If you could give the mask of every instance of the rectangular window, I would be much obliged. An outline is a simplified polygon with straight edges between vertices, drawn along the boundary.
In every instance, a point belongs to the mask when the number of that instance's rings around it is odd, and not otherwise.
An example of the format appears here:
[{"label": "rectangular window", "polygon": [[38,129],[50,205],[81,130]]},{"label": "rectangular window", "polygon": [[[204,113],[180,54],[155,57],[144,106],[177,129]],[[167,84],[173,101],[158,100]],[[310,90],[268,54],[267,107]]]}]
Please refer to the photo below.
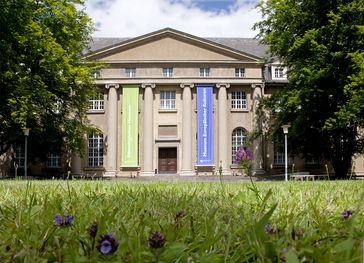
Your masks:
[{"label": "rectangular window", "polygon": [[283,78],[284,74],[283,72],[283,68],[275,68],[274,75],[275,78]]},{"label": "rectangular window", "polygon": [[98,167],[103,165],[103,135],[91,134],[88,137],[88,166],[91,167]]},{"label": "rectangular window", "polygon": [[15,155],[16,163],[18,166],[18,168],[24,168],[25,166],[25,154],[24,147],[20,146],[18,146],[17,148],[16,146]]},{"label": "rectangular window", "polygon": [[272,66],[272,79],[285,80],[287,79],[287,69],[286,67],[278,66]]},{"label": "rectangular window", "polygon": [[172,77],[173,75],[173,68],[163,68],[163,77]]},{"label": "rectangular window", "polygon": [[176,92],[171,90],[160,91],[160,109],[175,109],[176,107]]},{"label": "rectangular window", "polygon": [[61,163],[61,159],[59,154],[53,153],[48,153],[47,157],[47,161],[46,166],[50,168],[59,168]]},{"label": "rectangular window", "polygon": [[232,98],[231,103],[232,101],[231,108],[234,109],[241,109],[246,110],[247,108],[247,102],[246,95],[245,91],[234,91],[236,92],[232,92]]},{"label": "rectangular window", "polygon": [[245,68],[235,68],[235,77],[240,78],[244,78],[245,76]]},{"label": "rectangular window", "polygon": [[278,147],[279,143],[278,144],[279,140],[275,143],[274,144],[274,164],[277,165],[284,165],[285,163],[285,156],[284,151],[283,151]]},{"label": "rectangular window", "polygon": [[125,68],[125,73],[126,77],[131,78],[135,78],[136,76],[136,68]]},{"label": "rectangular window", "polygon": [[200,68],[200,77],[209,77],[210,75],[210,68]]},{"label": "rectangular window", "polygon": [[96,111],[103,111],[104,109],[104,95],[103,93],[99,93],[90,99],[89,100],[90,104],[89,106],[89,110]]}]

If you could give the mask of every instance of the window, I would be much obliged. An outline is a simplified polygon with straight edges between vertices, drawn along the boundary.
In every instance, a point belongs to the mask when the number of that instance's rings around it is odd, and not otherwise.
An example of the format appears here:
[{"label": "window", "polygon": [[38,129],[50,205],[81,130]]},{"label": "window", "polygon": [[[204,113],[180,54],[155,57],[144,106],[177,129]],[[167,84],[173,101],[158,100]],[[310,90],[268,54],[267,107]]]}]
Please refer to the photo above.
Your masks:
[{"label": "window", "polygon": [[103,111],[104,109],[104,95],[103,93],[99,93],[97,94],[89,100],[90,104],[89,106],[89,110],[96,111]]},{"label": "window", "polygon": [[172,77],[173,75],[173,68],[163,68],[163,77]]},{"label": "window", "polygon": [[136,68],[125,68],[125,73],[126,77],[130,78],[134,78],[136,75]]},{"label": "window", "polygon": [[236,154],[237,150],[241,147],[245,147],[246,145],[246,133],[245,129],[241,128],[235,128],[232,134],[232,162],[233,164],[236,163]]},{"label": "window", "polygon": [[175,109],[176,107],[176,102],[175,104],[176,96],[176,92],[171,90],[160,91],[160,109]]},{"label": "window", "polygon": [[209,77],[210,75],[210,68],[200,68],[200,77]]},{"label": "window", "polygon": [[100,135],[94,134],[90,134],[88,137],[88,166],[91,167],[98,167],[103,165],[103,136],[101,133]]},{"label": "window", "polygon": [[47,161],[46,166],[50,168],[58,168],[60,167],[61,159],[59,154],[53,153],[48,153],[47,157]]},{"label": "window", "polygon": [[242,109],[246,110],[247,108],[247,102],[246,95],[245,91],[234,91],[236,92],[232,92],[232,96],[231,107],[233,109]]},{"label": "window", "polygon": [[24,168],[25,166],[25,154],[24,147],[20,146],[18,146],[17,148],[16,146],[15,155],[15,159],[16,163],[18,166],[18,168]]},{"label": "window", "polygon": [[245,68],[235,68],[235,77],[240,78],[244,78],[245,76]]},{"label": "window", "polygon": [[284,165],[285,163],[285,156],[284,152],[280,149],[279,144],[279,139],[278,138],[277,140],[274,144],[274,164],[277,165]]},{"label": "window", "polygon": [[283,80],[287,79],[287,69],[285,67],[279,66],[272,66],[272,79],[279,79]]}]

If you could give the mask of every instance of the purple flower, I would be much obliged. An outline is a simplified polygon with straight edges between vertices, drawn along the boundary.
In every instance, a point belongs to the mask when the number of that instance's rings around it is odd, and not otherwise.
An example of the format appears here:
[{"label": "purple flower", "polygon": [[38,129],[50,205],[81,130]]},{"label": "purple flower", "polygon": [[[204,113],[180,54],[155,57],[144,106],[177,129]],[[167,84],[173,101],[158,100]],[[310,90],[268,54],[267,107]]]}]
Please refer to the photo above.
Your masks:
[{"label": "purple flower", "polygon": [[68,225],[73,223],[73,216],[69,215],[66,213],[64,215],[64,219],[65,225]]},{"label": "purple flower", "polygon": [[271,228],[270,224],[268,223],[266,223],[265,227],[265,231],[268,235],[270,233],[272,229]]},{"label": "purple flower", "polygon": [[56,214],[54,217],[55,224],[59,226],[67,226],[73,224],[73,216],[69,215],[67,214],[69,213],[65,213],[63,218],[60,214]]},{"label": "purple flower", "polygon": [[265,228],[266,235],[267,234],[275,234],[276,232],[273,228],[272,230],[270,223],[266,223]]},{"label": "purple flower", "polygon": [[57,214],[54,216],[54,218],[55,224],[59,226],[61,226],[63,222],[63,219],[61,215]]},{"label": "purple flower", "polygon": [[349,218],[352,214],[352,211],[345,209],[341,214],[341,216],[345,219]]},{"label": "purple flower", "polygon": [[252,161],[253,159],[253,152],[248,149],[241,147],[237,150],[235,157],[237,163],[239,163],[243,161]]},{"label": "purple flower", "polygon": [[112,235],[113,234],[104,234],[103,236],[102,234],[98,242],[97,248],[100,253],[104,255],[110,254],[116,251],[118,247],[119,243],[118,242]]},{"label": "purple flower", "polygon": [[157,231],[150,233],[150,234],[148,239],[150,247],[154,249],[162,248],[164,245],[166,240],[164,235],[160,232],[158,231]]}]

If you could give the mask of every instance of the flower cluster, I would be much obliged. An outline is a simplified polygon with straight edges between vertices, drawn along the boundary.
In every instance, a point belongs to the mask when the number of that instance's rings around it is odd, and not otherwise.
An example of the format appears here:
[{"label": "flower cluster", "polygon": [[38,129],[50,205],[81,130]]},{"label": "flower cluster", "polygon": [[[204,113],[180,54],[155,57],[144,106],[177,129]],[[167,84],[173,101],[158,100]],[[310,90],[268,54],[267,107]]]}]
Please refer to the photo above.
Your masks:
[{"label": "flower cluster", "polygon": [[246,147],[240,147],[236,152],[235,159],[237,164],[238,164],[243,167],[245,173],[247,174],[253,160],[253,154],[251,150],[244,148]]},{"label": "flower cluster", "polygon": [[72,224],[73,222],[73,216],[69,215],[67,214],[69,213],[65,213],[63,217],[59,214],[56,214],[54,217],[54,221],[56,225],[61,226],[67,226]]},{"label": "flower cluster", "polygon": [[149,246],[154,249],[162,248],[164,245],[166,240],[164,236],[161,232],[157,231],[150,233],[148,241],[149,241]]}]

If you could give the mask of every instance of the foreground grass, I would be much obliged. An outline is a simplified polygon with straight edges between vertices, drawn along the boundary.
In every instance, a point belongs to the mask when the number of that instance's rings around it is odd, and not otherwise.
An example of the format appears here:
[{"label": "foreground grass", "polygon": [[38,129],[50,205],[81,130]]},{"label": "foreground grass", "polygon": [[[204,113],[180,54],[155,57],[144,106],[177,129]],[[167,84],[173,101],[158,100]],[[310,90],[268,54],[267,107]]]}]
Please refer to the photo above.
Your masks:
[{"label": "foreground grass", "polygon": [[[364,220],[363,197],[364,181],[279,182],[259,183],[254,185],[245,183],[143,183],[137,182],[127,183],[110,181],[2,181],[0,187],[0,262],[182,262],[363,262]],[[119,245],[114,253],[102,255],[97,246],[100,235],[111,233]],[[67,213],[74,217],[71,224],[59,226],[55,224],[54,215]],[[93,222],[97,222],[98,229],[96,235],[87,230]],[[343,218],[342,213],[345,209],[350,210],[353,214],[347,218]],[[156,240],[150,235],[156,231],[160,234]]]}]

